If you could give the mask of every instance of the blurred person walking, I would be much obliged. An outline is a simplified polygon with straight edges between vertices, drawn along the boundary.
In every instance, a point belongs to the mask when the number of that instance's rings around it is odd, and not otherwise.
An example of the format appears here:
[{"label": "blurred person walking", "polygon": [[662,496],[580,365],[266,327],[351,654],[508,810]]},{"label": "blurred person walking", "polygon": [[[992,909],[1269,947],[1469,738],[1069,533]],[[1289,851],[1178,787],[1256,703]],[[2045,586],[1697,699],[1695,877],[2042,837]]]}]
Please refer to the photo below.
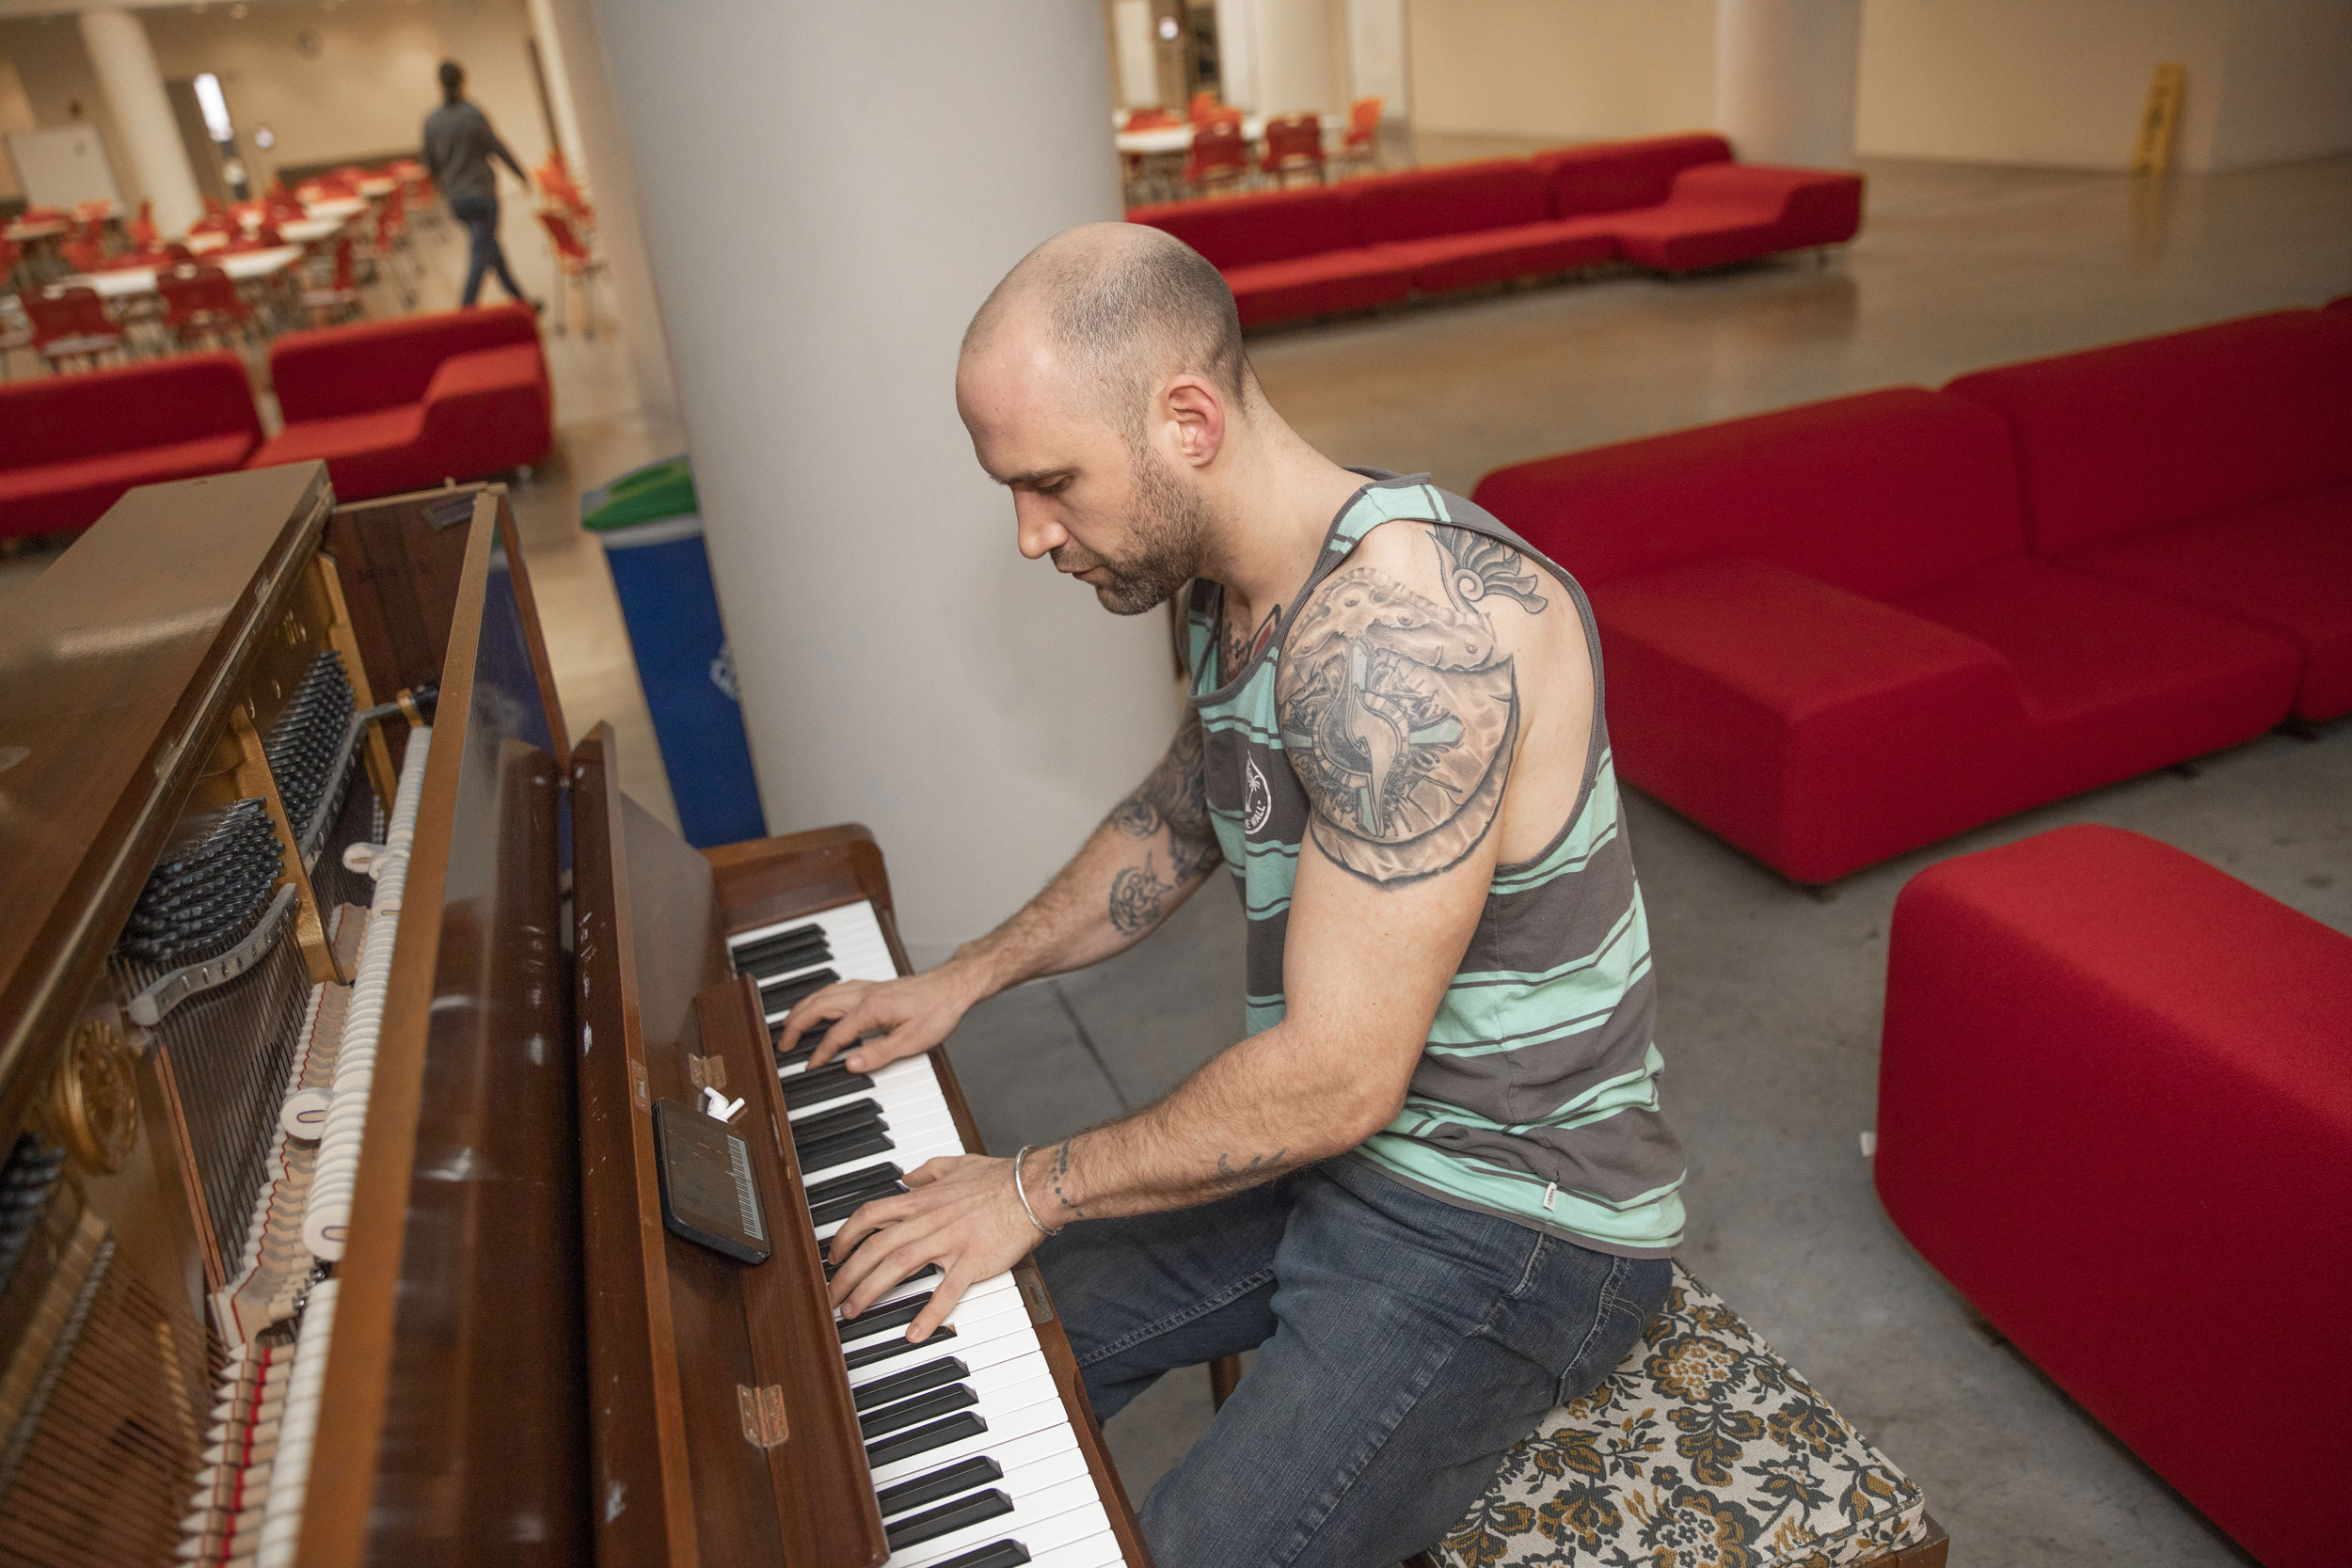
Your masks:
[{"label": "blurred person walking", "polygon": [[465,71],[457,62],[447,59],[437,70],[445,102],[424,120],[421,159],[454,215],[467,227],[470,241],[469,268],[460,304],[469,308],[476,304],[485,272],[493,271],[511,298],[530,303],[535,312],[544,309],[543,302],[529,299],[512,276],[499,240],[500,205],[491,157],[501,160],[529,188],[529,179],[520,164],[499,137],[483,111],[464,97]]}]

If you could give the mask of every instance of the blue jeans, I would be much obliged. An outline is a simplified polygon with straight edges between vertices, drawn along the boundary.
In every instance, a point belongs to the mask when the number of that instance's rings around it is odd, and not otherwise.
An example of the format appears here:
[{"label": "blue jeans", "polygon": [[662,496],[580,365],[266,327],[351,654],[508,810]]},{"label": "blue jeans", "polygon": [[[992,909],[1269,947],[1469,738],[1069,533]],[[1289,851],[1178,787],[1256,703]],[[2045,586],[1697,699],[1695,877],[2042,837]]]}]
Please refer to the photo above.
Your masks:
[{"label": "blue jeans", "polygon": [[469,237],[469,269],[460,303],[469,308],[476,303],[485,272],[493,271],[511,299],[521,300],[526,296],[509,270],[498,236],[500,207],[496,197],[452,197],[448,203],[452,212],[468,230]]},{"label": "blue jeans", "polygon": [[1260,1354],[1236,1391],[1182,1463],[1153,1488],[1140,1512],[1143,1534],[1160,1568],[1384,1568],[1433,1544],[1486,1489],[1502,1454],[1556,1405],[1591,1389],[1611,1374],[1666,1297],[1671,1264],[1603,1255],[1513,1223],[1440,1202],[1344,1157],[1211,1204],[1176,1212],[1076,1224],[1036,1254],[1100,1418],[1109,1418],[1166,1371],[1253,1348]]}]

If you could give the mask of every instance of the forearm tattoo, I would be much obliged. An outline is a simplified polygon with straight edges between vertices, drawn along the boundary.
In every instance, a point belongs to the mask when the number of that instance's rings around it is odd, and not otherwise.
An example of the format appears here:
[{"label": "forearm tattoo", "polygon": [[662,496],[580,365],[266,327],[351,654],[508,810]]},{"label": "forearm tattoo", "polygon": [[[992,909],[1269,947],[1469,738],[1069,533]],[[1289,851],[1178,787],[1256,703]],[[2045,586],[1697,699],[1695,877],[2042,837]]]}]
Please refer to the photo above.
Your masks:
[{"label": "forearm tattoo", "polygon": [[1516,549],[1487,536],[1438,524],[1431,530],[1448,602],[1438,603],[1368,564],[1343,569],[1320,587],[1290,635],[1276,692],[1283,743],[1314,808],[1310,830],[1322,851],[1346,870],[1374,883],[1397,883],[1438,874],[1459,862],[1481,841],[1499,813],[1520,718],[1513,662],[1498,651],[1489,601],[1507,597],[1531,615],[1547,609],[1536,577]]},{"label": "forearm tattoo", "polygon": [[1159,919],[1168,895],[1176,891],[1180,883],[1162,882],[1156,876],[1152,855],[1147,854],[1141,866],[1122,869],[1114,878],[1108,899],[1109,915],[1115,928],[1123,934],[1134,935],[1149,930]]},{"label": "forearm tattoo", "polygon": [[[1170,882],[1160,887],[1163,894],[1184,885],[1220,858],[1206,803],[1203,735],[1198,716],[1188,714],[1163,757],[1140,786],[1113,809],[1108,819],[1126,836],[1149,840],[1164,828],[1168,831]],[[1144,882],[1153,881],[1149,857],[1140,871],[1124,871],[1115,882],[1111,900],[1116,922],[1120,902],[1120,885],[1139,875]]]}]

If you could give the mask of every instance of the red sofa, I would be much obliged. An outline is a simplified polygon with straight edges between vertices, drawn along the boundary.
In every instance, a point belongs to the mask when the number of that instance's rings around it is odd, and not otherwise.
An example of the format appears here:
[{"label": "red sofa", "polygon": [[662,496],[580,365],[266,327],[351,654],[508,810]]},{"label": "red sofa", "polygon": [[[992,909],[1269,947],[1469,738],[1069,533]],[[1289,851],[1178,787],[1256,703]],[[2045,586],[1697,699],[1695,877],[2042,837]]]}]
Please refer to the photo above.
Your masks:
[{"label": "red sofa", "polygon": [[1873,1180],[1894,1224],[1964,1298],[2090,1414],[2268,1568],[2332,1568],[2345,1560],[2337,1476],[2352,1435],[2352,940],[2173,848],[2115,829],[2075,826],[1934,865],[1904,886],[1892,918]]},{"label": "red sofa", "polygon": [[56,375],[0,385],[0,536],[25,536],[81,529],[96,521],[129,487],[235,469],[261,440],[261,427],[243,363],[234,353],[217,352],[183,356],[72,375]]},{"label": "red sofa", "polygon": [[2327,717],[2344,668],[2336,628],[2352,610],[2351,496],[2352,322],[2338,314],[2296,311],[1965,379],[1947,390],[1889,389],[1506,467],[1481,480],[1474,498],[1575,574],[1590,594],[1605,647],[1614,761],[1625,778],[1797,881],[1818,884],[2015,811],[2249,740],[2296,712]]},{"label": "red sofa", "polygon": [[2261,626],[2297,647],[2303,657],[2294,712],[2312,721],[2352,713],[2352,319],[2340,312],[2284,311],[1960,377],[1947,388],[2000,413],[2016,438],[2026,525],[2040,554],[2084,571]]},{"label": "red sofa", "polygon": [[1862,181],[1853,173],[1735,164],[1722,136],[1696,134],[1541,152],[1530,159],[1502,159],[1402,171],[1321,187],[1142,207],[1127,215],[1182,238],[1221,269],[1235,295],[1244,325],[1403,302],[1411,296],[1571,271],[1623,258],[1658,270],[1679,272],[1851,239],[1860,223]]},{"label": "red sofa", "polygon": [[470,480],[539,462],[552,445],[552,395],[532,310],[517,303],[286,334],[272,348],[269,362],[286,428],[252,456],[248,467],[324,459],[339,499],[351,499],[430,487],[449,479]]}]

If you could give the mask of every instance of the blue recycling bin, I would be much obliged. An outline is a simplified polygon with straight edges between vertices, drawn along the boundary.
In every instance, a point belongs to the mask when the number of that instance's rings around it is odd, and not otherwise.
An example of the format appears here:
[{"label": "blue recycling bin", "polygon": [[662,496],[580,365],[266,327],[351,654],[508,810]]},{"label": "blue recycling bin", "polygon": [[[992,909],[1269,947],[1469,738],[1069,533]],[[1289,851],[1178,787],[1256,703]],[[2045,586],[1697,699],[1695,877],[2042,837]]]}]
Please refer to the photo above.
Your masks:
[{"label": "blue recycling bin", "polygon": [[688,460],[682,457],[635,471],[582,497],[582,521],[601,542],[626,622],[684,838],[697,848],[764,836],[767,832],[736,684],[705,548]]}]

